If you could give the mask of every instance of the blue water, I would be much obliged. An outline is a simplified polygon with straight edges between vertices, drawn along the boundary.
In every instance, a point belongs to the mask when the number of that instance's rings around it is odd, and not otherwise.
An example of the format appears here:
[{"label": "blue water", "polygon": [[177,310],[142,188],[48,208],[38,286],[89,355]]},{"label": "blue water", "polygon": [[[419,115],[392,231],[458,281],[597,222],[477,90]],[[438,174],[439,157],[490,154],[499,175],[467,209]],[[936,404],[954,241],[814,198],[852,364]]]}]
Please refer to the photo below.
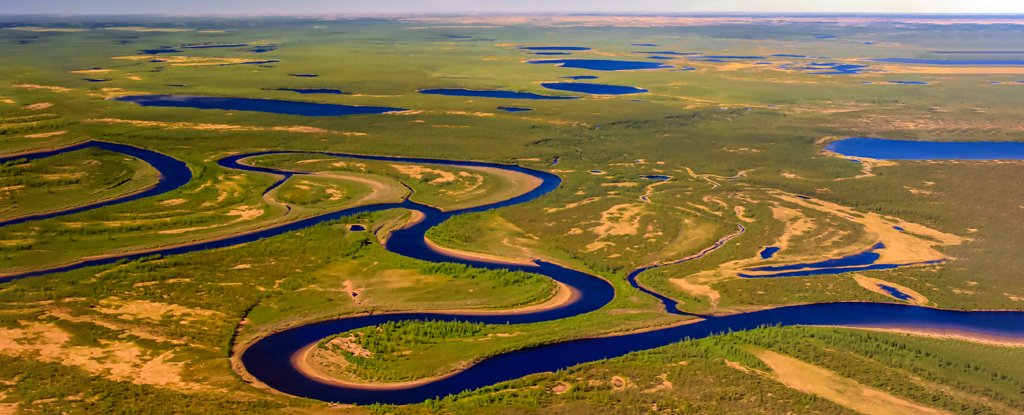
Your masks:
[{"label": "blue water", "polygon": [[471,39],[474,37],[470,35],[445,34],[441,35],[446,38],[455,39]]},{"label": "blue water", "polygon": [[763,56],[747,55],[701,55],[701,58],[728,60],[762,60],[766,58]]},{"label": "blue water", "polygon": [[655,47],[659,45],[652,43],[633,43],[630,45],[634,46],[643,47]]},{"label": "blue water", "polygon": [[813,62],[803,65],[783,65],[783,69],[790,69],[804,71],[810,74],[825,75],[851,75],[863,73],[868,67],[867,65],[857,64],[850,64],[831,62]]},{"label": "blue water", "polygon": [[401,108],[366,106],[356,106],[280,100],[243,98],[196,96],[174,95],[138,95],[136,96],[124,96],[113,99],[118,101],[129,102],[148,107],[178,107],[189,108],[264,112],[280,114],[312,116],[335,116],[365,114],[379,114],[391,112],[405,111]]},{"label": "blue water", "polygon": [[512,112],[513,113],[518,112],[522,112],[533,111],[533,109],[531,108],[519,107],[503,106],[499,106],[498,109],[508,112]]},{"label": "blue water", "polygon": [[285,91],[289,91],[298,93],[303,94],[345,94],[342,90],[337,89],[319,88],[278,88],[278,90]]},{"label": "blue water", "polygon": [[891,84],[906,85],[928,85],[928,82],[920,81],[909,81],[893,80],[889,80],[891,81],[886,81]]},{"label": "blue water", "polygon": [[459,89],[441,88],[443,89],[426,89],[418,91],[423,94],[452,96],[465,97],[498,98],[503,99],[519,99],[542,100],[562,100],[577,99],[577,97],[567,96],[552,96],[526,92],[509,91],[499,90],[481,90]]},{"label": "blue water", "polygon": [[249,44],[239,43],[234,44],[207,44],[187,45],[183,45],[179,47],[186,49],[197,49],[220,48],[234,48],[245,47]]},{"label": "blue water", "polygon": [[316,77],[320,76],[318,74],[308,73],[296,73],[292,74],[288,74],[291,76],[296,77],[302,77],[309,78]]},{"label": "blue water", "polygon": [[769,259],[773,257],[777,252],[779,252],[781,248],[772,246],[771,246],[764,248],[759,254],[762,259]]},{"label": "blue water", "polygon": [[833,35],[832,35],[818,35],[814,37],[817,39],[833,39],[837,37]]},{"label": "blue water", "polygon": [[776,57],[780,57],[799,58],[807,58],[807,56],[806,55],[794,54],[774,54],[770,56]]},{"label": "blue water", "polygon": [[671,179],[671,176],[663,175],[641,175],[640,177],[644,179],[656,181],[667,181]]},{"label": "blue water", "polygon": [[571,55],[571,53],[569,52],[534,52],[531,54],[541,56],[560,56]]},{"label": "blue water", "polygon": [[655,62],[616,60],[580,59],[551,59],[547,60],[531,60],[527,63],[534,64],[553,64],[561,67],[570,68],[604,71],[642,70],[672,68],[671,66]]},{"label": "blue water", "polygon": [[870,60],[877,62],[892,63],[932,65],[967,66],[1024,66],[1024,60],[1017,59],[1005,60],[984,59],[962,60],[921,59],[915,58],[878,58]]},{"label": "blue water", "polygon": [[905,229],[903,227],[897,226],[892,226],[893,229],[898,231],[901,232],[905,232]]},{"label": "blue water", "polygon": [[622,95],[648,92],[644,89],[630,86],[611,85],[592,83],[566,82],[548,82],[540,85],[545,88],[554,90],[572,92],[601,95]]},{"label": "blue water", "polygon": [[182,52],[182,50],[170,47],[161,47],[159,48],[147,49],[141,50],[137,53],[147,55],[152,55],[170,53],[178,53]]},{"label": "blue water", "polygon": [[[523,349],[487,358],[462,371],[439,380],[413,387],[378,390],[333,385],[305,376],[292,365],[291,358],[298,350],[334,334],[393,321],[426,320],[475,322],[489,324],[523,324],[564,318],[598,310],[614,298],[615,290],[605,279],[538,260],[534,265],[504,265],[447,256],[430,248],[423,242],[426,231],[456,214],[484,211],[531,201],[556,189],[561,181],[558,176],[521,167],[489,163],[315,152],[272,151],[229,156],[217,162],[224,168],[273,174],[282,177],[268,191],[290,177],[304,173],[249,166],[239,163],[244,159],[265,155],[297,153],[370,160],[500,168],[534,176],[542,181],[538,187],[522,195],[489,205],[449,212],[408,201],[347,209],[226,238],[142,254],[126,254],[115,257],[87,260],[79,264],[18,275],[16,279],[155,255],[172,255],[236,245],[293,231],[358,213],[403,208],[423,212],[424,220],[408,228],[395,231],[384,247],[390,251],[425,261],[461,263],[482,268],[520,270],[544,275],[573,288],[577,294],[568,304],[552,309],[504,315],[458,315],[439,313],[404,313],[351,316],[289,328],[260,339],[242,351],[240,358],[247,371],[268,386],[288,394],[334,402],[365,404],[377,402],[396,404],[411,403],[482,387],[536,373],[555,371],[576,365],[726,332],[748,330],[767,325],[816,325],[922,327],[1019,338],[1024,337],[1024,312],[961,312],[893,304],[861,303],[829,303],[783,307],[720,317],[708,316],[696,323],[632,334],[575,340]],[[724,238],[692,259],[723,245],[728,239]],[[675,301],[663,296],[667,306]]]},{"label": "blue water", "polygon": [[565,79],[580,80],[589,80],[596,79],[600,78],[598,76],[588,75],[580,75],[576,76],[568,76],[560,77]]},{"label": "blue water", "polygon": [[[247,65],[261,65],[269,63],[276,63],[280,60],[270,59],[269,60],[265,60],[251,61],[235,63],[228,63],[222,64],[219,66]],[[299,76],[298,74],[294,76]],[[311,76],[316,76],[315,74]]]},{"label": "blue water", "polygon": [[884,244],[879,242],[866,251],[840,258],[811,263],[806,263],[757,267],[748,269],[750,271],[785,271],[809,268],[830,268],[854,266],[859,266],[872,264],[881,256],[874,251],[885,248]]},{"label": "blue water", "polygon": [[897,299],[906,301],[914,298],[912,296],[902,292],[898,289],[894,287],[888,285],[880,284],[876,285],[883,290],[888,293],[893,297]]},{"label": "blue water", "polygon": [[24,155],[0,157],[0,164],[11,161],[20,160],[32,161],[87,148],[96,148],[108,151],[120,153],[139,159],[148,164],[161,174],[157,184],[141,192],[118,198],[94,203],[89,203],[62,210],[41,213],[6,219],[0,219],[0,227],[38,220],[53,218],[91,210],[103,207],[159,195],[176,189],[188,183],[192,177],[192,173],[185,163],[171,157],[152,151],[128,145],[97,141],[89,141],[82,143],[54,150],[42,151]]},{"label": "blue water", "polygon": [[82,80],[93,83],[102,82],[106,82],[110,80],[111,79],[95,78],[82,78]]},{"label": "blue water", "polygon": [[647,54],[662,55],[685,56],[701,55],[701,52],[689,52],[667,51],[636,51],[632,53],[639,54]]},{"label": "blue water", "polygon": [[278,46],[274,45],[259,45],[251,48],[249,50],[254,53],[264,53],[276,50]]},{"label": "blue water", "polygon": [[588,47],[574,46],[522,46],[518,49],[533,51],[587,51],[592,49]]},{"label": "blue water", "polygon": [[948,142],[893,140],[874,138],[858,138],[841,139],[829,144],[826,149],[843,155],[876,159],[903,160],[1020,160],[1024,159],[1024,142]]},{"label": "blue water", "polygon": [[352,224],[354,225],[350,225],[349,230],[352,231],[358,232],[359,231],[365,231],[366,228],[362,225],[356,224]]},{"label": "blue water", "polygon": [[1017,54],[1024,55],[1024,51],[1000,50],[982,50],[976,51],[956,50],[954,51],[936,51],[930,52],[936,54],[977,54],[981,55],[1000,54]]},{"label": "blue water", "polygon": [[665,56],[661,56],[655,55],[653,56],[648,56],[647,59],[666,60],[671,60],[676,59],[676,58]]}]

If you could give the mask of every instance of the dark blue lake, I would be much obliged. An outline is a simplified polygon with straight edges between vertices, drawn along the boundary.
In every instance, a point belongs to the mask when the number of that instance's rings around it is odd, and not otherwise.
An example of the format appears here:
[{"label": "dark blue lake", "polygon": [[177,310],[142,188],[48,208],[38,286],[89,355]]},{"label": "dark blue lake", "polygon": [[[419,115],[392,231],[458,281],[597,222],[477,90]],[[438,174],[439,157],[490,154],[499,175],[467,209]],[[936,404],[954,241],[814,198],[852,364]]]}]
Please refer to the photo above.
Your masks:
[{"label": "dark blue lake", "polygon": [[636,51],[632,53],[639,54],[647,54],[662,55],[685,56],[700,55],[700,52],[689,52],[667,51]]},{"label": "dark blue lake", "polygon": [[851,75],[863,73],[868,67],[867,65],[830,62],[813,62],[802,65],[783,65],[782,68],[795,70],[804,71],[810,74],[823,75]]},{"label": "dark blue lake", "polygon": [[600,95],[618,95],[633,94],[647,92],[645,89],[629,86],[612,85],[592,83],[566,82],[555,82],[551,83],[542,83],[541,86],[548,89],[563,91]]},{"label": "dark blue lake", "polygon": [[574,46],[520,46],[519,49],[531,51],[585,51],[592,50],[588,47]]},{"label": "dark blue lake", "polygon": [[337,89],[319,88],[278,88],[278,90],[285,91],[289,91],[298,93],[303,94],[345,94],[342,90]]},{"label": "dark blue lake", "polygon": [[498,109],[508,112],[513,112],[511,113],[520,112],[525,112],[534,110],[532,108],[518,107],[503,106],[499,106]]},{"label": "dark blue lake", "polygon": [[771,246],[764,248],[759,254],[762,259],[770,259],[782,248]]},{"label": "dark blue lake", "polygon": [[652,43],[651,43],[633,43],[632,46],[645,47],[655,47],[659,45]]},{"label": "dark blue lake", "polygon": [[571,53],[569,52],[534,52],[531,54],[541,56],[560,56],[571,55]]},{"label": "dark blue lake", "polygon": [[1005,60],[991,59],[955,60],[929,59],[907,58],[878,58],[870,60],[877,62],[892,63],[932,65],[967,66],[1024,66],[1024,60],[1016,59]]},{"label": "dark blue lake", "polygon": [[308,73],[296,73],[292,74],[288,74],[291,76],[296,77],[300,77],[309,78],[316,77],[320,76],[318,74]]},{"label": "dark blue lake", "polygon": [[177,53],[182,52],[182,50],[170,47],[159,47],[161,48],[145,49],[138,52],[139,54],[150,55],[162,54],[171,53]]},{"label": "dark blue lake", "polygon": [[596,79],[600,78],[598,76],[588,75],[580,75],[576,76],[568,76],[560,77],[565,79],[580,80],[589,80]]},{"label": "dark blue lake", "polygon": [[604,71],[641,70],[671,68],[671,66],[655,62],[637,61],[615,60],[583,59],[551,59],[547,60],[531,60],[527,63],[534,64],[553,64],[562,67],[569,68],[584,69]]},{"label": "dark blue lake", "polygon": [[220,48],[234,48],[245,47],[249,44],[239,43],[234,44],[205,44],[187,45],[183,45],[179,47],[186,49],[197,49]]},{"label": "dark blue lake", "polygon": [[667,181],[671,179],[671,176],[665,175],[641,175],[640,177],[644,179],[656,181]]},{"label": "dark blue lake", "polygon": [[356,106],[280,100],[243,98],[198,96],[172,95],[139,95],[113,98],[118,101],[129,102],[148,107],[178,107],[189,108],[264,112],[280,114],[312,116],[335,116],[365,114],[379,114],[405,110],[401,108],[366,106]]},{"label": "dark blue lake", "polygon": [[841,139],[829,144],[825,149],[847,156],[877,159],[902,160],[1024,160],[1024,142],[987,142],[983,141],[969,142],[949,142],[894,140],[875,138],[858,138]]},{"label": "dark blue lake", "polygon": [[878,287],[889,294],[893,297],[897,299],[906,301],[907,300],[913,299],[913,297],[905,293],[894,287],[888,285],[882,284],[878,284]]},{"label": "dark blue lake", "polygon": [[504,99],[520,99],[543,100],[562,100],[577,99],[577,97],[567,96],[551,96],[527,92],[523,92],[499,90],[481,90],[459,89],[441,88],[443,89],[426,89],[418,91],[423,94],[466,97],[497,98]]},{"label": "dark blue lake", "polygon": [[906,81],[896,80],[892,80],[890,81],[886,81],[891,84],[906,85],[928,85],[928,82],[920,81]]},{"label": "dark blue lake", "polygon": [[278,46],[274,45],[258,45],[249,49],[250,52],[257,53],[264,53],[276,50]]}]

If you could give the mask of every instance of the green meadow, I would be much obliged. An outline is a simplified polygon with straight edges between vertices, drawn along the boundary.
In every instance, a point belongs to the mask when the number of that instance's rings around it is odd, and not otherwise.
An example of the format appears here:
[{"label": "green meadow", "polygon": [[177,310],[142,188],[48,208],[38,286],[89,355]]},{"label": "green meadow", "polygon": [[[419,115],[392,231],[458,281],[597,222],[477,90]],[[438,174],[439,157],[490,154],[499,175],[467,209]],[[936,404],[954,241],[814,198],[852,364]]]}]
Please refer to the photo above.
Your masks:
[{"label": "green meadow", "polygon": [[[173,192],[64,216],[0,227],[0,275],[50,268],[88,258],[213,240],[357,206],[410,200],[451,211],[514,198],[536,185],[524,176],[491,169],[359,160],[317,153],[330,152],[498,162],[548,171],[563,179],[556,191],[528,203],[454,217],[426,233],[432,243],[469,254],[555,262],[605,278],[615,289],[615,299],[597,311],[553,321],[512,326],[426,321],[385,324],[337,334],[317,343],[310,362],[335,379],[360,383],[410,382],[448,374],[491,356],[538,345],[666,327],[697,319],[664,313],[660,302],[633,287],[624,278],[633,269],[692,256],[743,226],[746,231],[700,258],[641,273],[640,284],[677,300],[684,312],[725,314],[785,305],[841,301],[904,302],[862,284],[867,277],[919,292],[921,305],[956,310],[1024,310],[1020,230],[1024,229],[1024,163],[1017,161],[910,161],[857,163],[823,151],[828,142],[843,137],[975,141],[1019,141],[1024,71],[918,69],[872,62],[869,58],[928,57],[936,50],[1017,50],[1022,25],[774,22],[639,26],[505,23],[485,27],[464,21],[291,18],[150,20],[92,16],[72,21],[0,19],[0,157],[98,139],[143,147],[186,162],[194,179]],[[875,402],[965,414],[1024,412],[1020,345],[827,327],[771,327],[679,343],[411,405],[344,406],[288,396],[254,383],[240,368],[237,353],[264,335],[302,324],[358,314],[451,310],[504,312],[556,302],[560,287],[542,275],[421,262],[383,249],[388,235],[416,218],[403,208],[349,217],[234,247],[97,266],[0,283],[0,413],[452,413],[858,413],[857,409],[808,384],[879,397]],[[154,186],[159,173],[138,159],[89,148],[40,160],[0,163],[0,221],[120,197]],[[316,117],[258,112],[139,106],[110,98],[149,93],[249,98],[402,108],[388,114]],[[811,277],[744,279],[735,274],[753,266],[819,261],[863,251],[885,240],[884,259],[908,262],[940,258],[941,264]],[[674,70],[595,71],[524,62],[550,58],[623,59],[666,63]],[[580,75],[599,76],[591,82],[642,87],[647,93],[614,97],[549,91],[539,84]],[[426,88],[492,89],[578,97],[572,100],[496,99],[419,94]],[[265,194],[279,176],[224,168],[216,161],[233,154],[279,150],[297,151],[243,160],[251,166],[301,172]],[[869,70],[854,75],[823,75],[796,68],[811,61],[866,64]],[[711,62],[680,55],[651,61],[642,50],[760,56],[759,60]],[[567,56],[531,55],[520,46],[575,45],[593,48]],[[342,94],[300,94],[283,88],[330,88]],[[763,247],[785,244],[775,259],[759,259]],[[820,375],[794,380],[786,368]],[[246,44],[221,48],[181,48],[201,44]],[[912,225],[911,233],[893,234],[895,223]],[[927,85],[889,85],[890,80],[925,81]],[[531,112],[504,112],[499,106],[527,107]],[[162,47],[175,52],[142,54]]]}]

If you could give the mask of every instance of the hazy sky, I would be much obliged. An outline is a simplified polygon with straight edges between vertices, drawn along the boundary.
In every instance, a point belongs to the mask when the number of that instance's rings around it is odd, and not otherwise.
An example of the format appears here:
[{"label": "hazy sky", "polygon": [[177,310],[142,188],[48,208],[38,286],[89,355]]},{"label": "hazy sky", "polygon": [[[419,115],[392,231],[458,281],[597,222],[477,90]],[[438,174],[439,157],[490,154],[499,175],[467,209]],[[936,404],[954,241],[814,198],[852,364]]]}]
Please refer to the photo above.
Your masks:
[{"label": "hazy sky", "polygon": [[491,0],[380,0],[376,1],[366,0],[0,0],[0,14],[336,14],[377,14],[474,13],[613,12],[763,12],[871,12],[894,13],[1024,13],[1024,0]]}]

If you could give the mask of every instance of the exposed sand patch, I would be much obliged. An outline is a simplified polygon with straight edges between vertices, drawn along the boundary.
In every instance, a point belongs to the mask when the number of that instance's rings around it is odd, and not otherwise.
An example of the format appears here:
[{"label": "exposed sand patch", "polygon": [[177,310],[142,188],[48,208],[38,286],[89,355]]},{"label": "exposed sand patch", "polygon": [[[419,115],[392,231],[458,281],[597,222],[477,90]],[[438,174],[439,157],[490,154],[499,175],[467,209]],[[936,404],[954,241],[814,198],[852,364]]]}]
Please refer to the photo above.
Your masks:
[{"label": "exposed sand patch", "polygon": [[162,201],[157,204],[164,206],[174,206],[182,204],[186,202],[187,202],[187,200],[183,198],[177,198],[173,199],[169,199],[164,201]]},{"label": "exposed sand patch", "polygon": [[640,221],[644,213],[644,204],[627,203],[613,206],[601,214],[600,225],[590,229],[592,232],[602,237],[612,236],[635,235],[638,233]]},{"label": "exposed sand patch", "polygon": [[391,164],[390,166],[396,170],[401,174],[408,176],[416,180],[423,180],[427,175],[436,176],[437,177],[429,181],[430,184],[436,185],[448,183],[456,181],[456,175],[448,171],[430,168],[428,167],[416,165],[409,165]]},{"label": "exposed sand patch", "polygon": [[141,300],[124,300],[117,297],[111,297],[98,301],[100,302],[92,309],[101,313],[115,315],[124,320],[150,320],[158,323],[165,318],[180,319],[182,324],[187,324],[199,319],[220,315],[217,311],[187,307],[174,304],[160,303]]},{"label": "exposed sand patch", "polygon": [[598,201],[601,198],[597,197],[591,197],[582,200],[578,202],[569,203],[562,207],[558,208],[545,208],[544,211],[548,213],[553,213],[565,210],[571,209],[591,203]]},{"label": "exposed sand patch", "polygon": [[746,207],[741,205],[735,205],[734,208],[734,212],[737,218],[743,222],[750,223],[755,222],[755,219],[745,216]]},{"label": "exposed sand patch", "polygon": [[229,269],[236,270],[245,269],[249,269],[253,266],[252,265],[247,263],[242,263],[244,264],[239,264],[232,267]]},{"label": "exposed sand patch", "polygon": [[23,89],[38,90],[38,89],[47,90],[54,92],[63,93],[72,91],[72,89],[63,87],[55,86],[50,86],[31,84],[16,84],[11,87]]},{"label": "exposed sand patch", "polygon": [[585,250],[588,253],[603,249],[610,246],[615,246],[615,244],[611,242],[603,241],[596,241],[586,245]]},{"label": "exposed sand patch", "polygon": [[[936,250],[935,247],[957,245],[967,240],[961,237],[895,218],[880,215],[872,212],[862,213],[841,205],[816,199],[809,200],[786,194],[777,194],[779,199],[833,215],[861,225],[865,233],[875,240],[883,243],[887,246],[878,252],[881,256],[877,263],[891,263],[896,264],[913,263],[945,259],[944,255]],[[903,228],[904,231],[895,230],[897,226]]]},{"label": "exposed sand patch", "polygon": [[129,381],[135,383],[162,386],[182,390],[209,389],[204,385],[183,381],[181,376],[184,370],[185,362],[172,362],[175,353],[168,351],[154,356],[155,352],[143,349],[131,342],[100,340],[100,346],[81,346],[69,344],[72,339],[72,335],[53,324],[33,322],[21,322],[21,328],[0,328],[0,353],[11,356],[26,355],[35,355],[39,361],[78,367],[92,374],[101,376],[116,381]]},{"label": "exposed sand patch", "polygon": [[913,297],[906,301],[910,303],[924,306],[928,304],[929,300],[920,293],[905,286],[882,280],[857,274],[852,277],[860,286],[868,290],[890,297],[892,296],[878,285],[883,284],[894,288],[905,294]]},{"label": "exposed sand patch", "polygon": [[41,133],[29,134],[21,136],[24,138],[36,139],[41,138],[46,138],[63,135],[69,131],[64,130],[60,130],[56,131]]},{"label": "exposed sand patch", "polygon": [[655,393],[660,391],[669,390],[673,390],[674,386],[672,382],[668,380],[668,373],[664,373],[657,376],[657,378],[661,380],[661,383],[650,388],[643,390],[644,393]]},{"label": "exposed sand patch", "polygon": [[103,118],[101,119],[87,119],[82,121],[92,123],[123,124],[127,124],[139,127],[150,127],[168,129],[186,129],[210,131],[276,131],[315,134],[335,134],[349,136],[365,136],[367,133],[329,130],[308,126],[302,126],[298,125],[292,126],[263,127],[225,124],[151,121],[122,119],[112,118]]},{"label": "exposed sand patch", "polygon": [[[160,58],[165,64],[182,67],[189,66],[205,66],[236,65],[254,61],[259,59],[249,58],[204,57],[173,55],[161,55]],[[152,55],[130,55],[126,56],[118,56],[112,58],[118,60],[139,61],[150,60],[154,58]]]},{"label": "exposed sand patch", "polygon": [[859,383],[817,366],[768,350],[761,350],[753,353],[771,368],[776,380],[793,389],[829,400],[849,409],[868,415],[902,415],[946,414],[946,412],[893,396],[885,392]]},{"label": "exposed sand patch", "polygon": [[885,71],[892,73],[938,74],[948,75],[951,74],[961,75],[968,74],[1024,74],[1024,67],[1014,66],[962,66],[936,65],[932,66],[918,65],[889,65],[882,66]]},{"label": "exposed sand patch", "polygon": [[717,290],[715,290],[708,285],[704,285],[689,281],[687,278],[672,278],[670,280],[676,287],[685,292],[694,296],[703,297],[708,298],[711,308],[716,308],[719,302],[721,295]]},{"label": "exposed sand patch", "polygon": [[77,74],[92,74],[107,73],[112,71],[111,69],[94,68],[92,69],[73,70],[68,73]]},{"label": "exposed sand patch", "polygon": [[956,340],[989,345],[1005,347],[1024,347],[1024,339],[994,336],[988,336],[983,334],[948,331],[944,331],[939,329],[935,329],[912,327],[870,327],[842,326],[842,328],[848,328],[888,333],[900,334],[910,336],[919,336],[940,339],[945,339]]},{"label": "exposed sand patch", "polygon": [[23,109],[27,110],[34,111],[45,109],[52,107],[55,104],[48,102],[38,102],[40,103],[35,103],[23,106]]},{"label": "exposed sand patch", "polygon": [[245,221],[257,218],[263,215],[264,211],[262,208],[246,206],[244,206],[234,209],[225,214],[228,216],[236,216],[239,218],[233,221],[234,222]]}]

